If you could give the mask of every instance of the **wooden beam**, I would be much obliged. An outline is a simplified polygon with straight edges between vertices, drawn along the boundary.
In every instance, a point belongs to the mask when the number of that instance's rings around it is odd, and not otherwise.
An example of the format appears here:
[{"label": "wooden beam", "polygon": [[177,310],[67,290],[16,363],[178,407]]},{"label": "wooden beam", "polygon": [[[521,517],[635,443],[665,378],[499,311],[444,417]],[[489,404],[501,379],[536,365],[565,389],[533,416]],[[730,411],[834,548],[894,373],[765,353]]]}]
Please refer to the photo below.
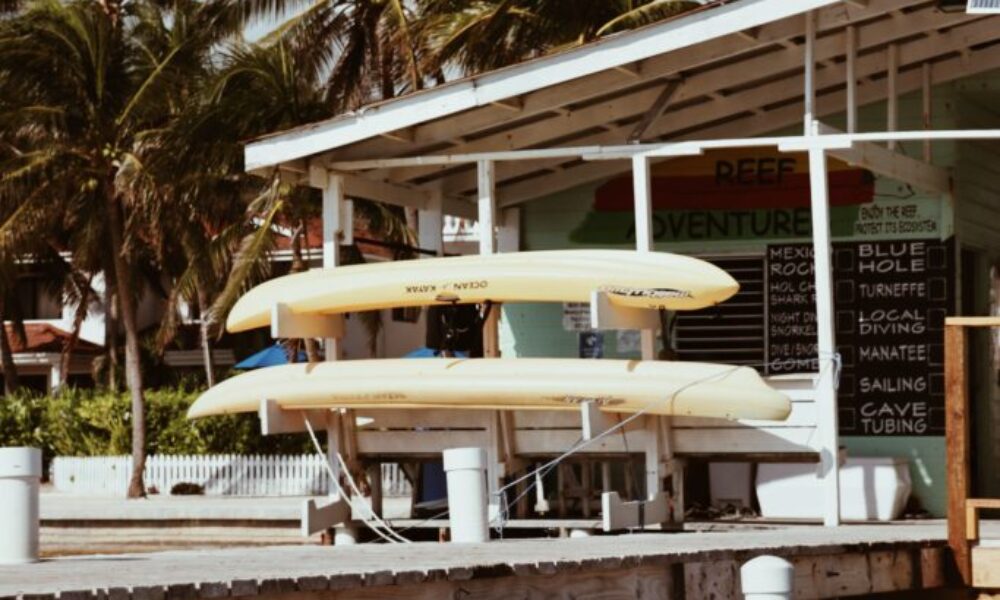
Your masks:
[{"label": "wooden beam", "polygon": [[412,143],[414,140],[413,128],[405,128],[403,129],[387,132],[380,134],[380,137],[404,143]]},{"label": "wooden beam", "polygon": [[845,68],[846,90],[847,100],[846,104],[847,122],[847,132],[854,134],[857,130],[857,53],[858,48],[857,35],[857,29],[855,25],[848,25],[845,30],[846,36],[846,57]]},{"label": "wooden beam", "polygon": [[636,79],[641,78],[642,74],[641,64],[638,62],[626,64],[615,67],[615,70]]},{"label": "wooden beam", "polygon": [[[898,92],[899,50],[897,44],[890,44],[887,48],[887,121],[887,131],[896,131],[898,127]],[[896,144],[894,141],[890,141],[887,146],[889,150],[895,150]]]},{"label": "wooden beam", "polygon": [[[629,170],[624,165],[608,162],[576,165],[532,178],[524,177],[525,173],[516,173],[520,180],[503,186],[504,196],[502,206],[512,205],[553,194],[571,187],[621,174]],[[720,124],[715,124],[688,131],[675,139],[706,139],[726,136],[737,130],[747,136],[759,135],[796,124],[801,119],[801,108],[795,104],[767,111],[763,114],[749,116]],[[935,82],[945,82],[1000,68],[1000,48],[994,47],[976,51],[976,60],[964,65],[959,58],[950,58],[931,64]],[[654,128],[653,137],[671,134],[674,128],[689,127],[693,119],[682,111],[674,111]],[[832,114],[843,110],[845,94],[842,90],[824,95],[818,99],[817,109],[819,115]],[[866,82],[860,85],[858,91],[859,105],[874,102],[884,97],[885,87]],[[918,73],[906,72],[899,78],[900,94],[920,88]],[[558,166],[551,163],[540,163],[538,172]],[[588,137],[577,141],[596,142],[596,138]],[[508,176],[509,172],[505,169],[503,175]]]},{"label": "wooden beam", "polygon": [[[947,170],[920,161],[871,142],[856,143],[852,149],[835,149],[829,151],[830,155],[851,164],[861,166],[877,174],[908,183],[923,191],[938,194],[948,194],[951,190],[951,179]],[[824,126],[821,129],[824,135],[841,133],[832,127]]]},{"label": "wooden beam", "polygon": [[958,316],[946,317],[946,325],[959,325],[967,327],[1000,327],[1000,316],[961,317]]},{"label": "wooden beam", "polygon": [[971,585],[972,579],[969,542],[966,538],[967,522],[966,504],[970,489],[970,448],[968,415],[969,407],[966,368],[966,332],[963,325],[945,324],[945,357],[946,461],[948,504],[948,543],[951,548],[956,571],[966,585]]},{"label": "wooden beam", "polygon": [[804,70],[803,132],[808,135],[813,125],[815,117],[816,89],[815,83],[816,73],[816,15],[811,11],[805,14],[805,45]]},{"label": "wooden beam", "polygon": [[344,316],[337,314],[324,315],[314,314],[299,314],[293,313],[289,306],[283,303],[277,303],[272,306],[271,323],[270,331],[272,338],[291,338],[295,339],[314,338],[342,338],[344,334]]},{"label": "wooden beam", "polygon": [[678,78],[672,78],[664,86],[660,94],[646,112],[640,121],[629,135],[626,141],[629,143],[636,143],[640,141],[643,135],[652,123],[661,116],[682,83],[684,79]]},{"label": "wooden beam", "polygon": [[[670,111],[647,131],[647,137],[657,137],[669,133],[673,128],[689,130],[695,123],[718,120],[720,114],[734,114],[777,102],[789,101],[802,96],[803,76],[799,70],[796,74],[787,78],[734,93],[721,100],[692,105]],[[902,65],[926,61],[946,52],[950,52],[970,42],[978,43],[995,37],[995,28],[985,21],[978,21],[951,30],[941,39],[934,41],[925,39],[915,40],[899,46]],[[515,145],[530,141],[532,146],[542,144],[548,133],[561,134],[564,123],[557,122],[549,126],[536,125],[522,136],[519,131],[505,132],[506,140]],[[446,176],[440,180],[442,187],[452,193],[460,193],[475,186],[474,178],[468,171]],[[565,143],[590,144],[615,143],[628,133],[629,125],[612,132],[588,134]],[[885,66],[883,57],[876,53],[871,53],[859,59],[857,67],[859,76],[884,72]],[[519,178],[535,169],[549,168],[553,163],[540,163],[528,165],[500,165],[500,179]],[[698,91],[698,87],[705,84],[705,74],[689,77],[675,95],[675,102],[679,102]],[[593,126],[581,118],[600,119],[599,114],[621,116],[607,111],[605,106],[605,112],[583,114],[592,109],[583,109],[574,114],[572,125],[574,131],[585,131]],[[824,69],[817,73],[816,87],[824,89],[843,81],[843,71]],[[747,71],[771,68],[765,63],[758,65],[754,62],[725,73],[717,73],[721,82],[727,78],[735,82],[741,81]],[[393,176],[407,177],[420,174],[426,175],[429,170],[417,168],[394,171]],[[858,101],[884,97],[884,87],[880,93],[873,92],[871,83],[866,83],[865,98]],[[824,107],[830,107],[828,92],[820,100]],[[835,109],[824,108],[823,114],[843,110],[843,103]],[[651,102],[655,91],[649,90],[643,101]],[[907,73],[902,77],[908,84],[912,81],[913,73]],[[827,38],[817,41],[818,52],[822,49]],[[775,124],[774,129],[791,124],[785,122]],[[872,34],[862,30],[866,35],[861,39],[872,39]],[[923,17],[916,15],[913,22],[923,22]],[[768,56],[766,60],[774,62],[775,58]],[[783,60],[775,63],[784,66]],[[801,60],[801,53],[795,60]]]},{"label": "wooden beam", "polygon": [[377,180],[355,173],[337,172],[345,187],[345,194],[349,196],[368,199],[394,205],[421,210],[426,208],[430,194],[428,190],[415,187],[410,185]]},{"label": "wooden beam", "polygon": [[524,109],[524,103],[522,98],[517,97],[494,101],[491,105],[516,113],[522,112]]},{"label": "wooden beam", "polygon": [[[751,57],[742,61],[688,76],[671,101],[679,103],[698,98],[716,90],[734,86],[748,87],[746,91],[727,96],[714,106],[705,105],[699,114],[707,113],[713,121],[725,107],[741,105],[753,107],[800,96],[803,88],[800,67],[804,58],[804,50],[798,46],[793,50],[779,50]],[[661,91],[654,88],[646,88],[636,92],[567,112],[560,118],[549,119],[545,124],[535,123],[501,131],[453,148],[449,152],[471,152],[537,147],[552,139],[564,139],[574,132],[590,130],[596,122],[605,123],[631,119],[642,113],[641,107],[652,105]],[[930,9],[912,13],[904,23],[883,29],[877,22],[858,26],[859,47],[863,49],[875,48],[892,40],[909,37],[934,27],[957,24],[969,19],[964,15],[942,15]],[[816,41],[816,58],[830,58],[843,54],[846,34],[834,33]],[[433,175],[439,168],[417,168],[397,168],[380,174],[398,181]],[[818,73],[817,87],[821,89],[841,82],[843,76],[836,70],[824,69]],[[902,57],[907,60],[919,47],[924,57],[936,56],[938,43],[927,42],[921,46],[907,45]],[[867,74],[882,73],[885,69],[884,59],[877,55],[865,57],[863,68]],[[786,80],[788,86],[769,83],[754,87],[746,85],[786,72],[795,72],[800,76]],[[992,39],[995,29],[984,32],[972,32],[972,37]],[[946,43],[965,45],[955,32]],[[626,137],[628,129],[620,128],[619,139]],[[465,190],[475,184],[466,178]],[[689,115],[694,107],[686,107],[684,114]],[[742,101],[746,97],[755,98],[751,103]],[[688,125],[692,120],[686,116],[682,120]],[[447,189],[456,191],[456,186],[447,185]],[[765,88],[770,94],[759,92]]]},{"label": "wooden beam", "polygon": [[439,119],[506,99],[624,67],[651,57],[695,46],[752,27],[800,14],[805,11],[838,3],[838,0],[798,0],[792,3],[781,0],[744,0],[738,3],[723,4],[709,10],[696,11],[679,19],[669,20],[633,31],[627,35],[609,36],[601,41],[455,82],[379,104],[369,105],[354,113],[267,137],[247,145],[244,154],[246,167],[254,168],[310,156],[365,140],[384,132],[417,125],[431,119]]}]

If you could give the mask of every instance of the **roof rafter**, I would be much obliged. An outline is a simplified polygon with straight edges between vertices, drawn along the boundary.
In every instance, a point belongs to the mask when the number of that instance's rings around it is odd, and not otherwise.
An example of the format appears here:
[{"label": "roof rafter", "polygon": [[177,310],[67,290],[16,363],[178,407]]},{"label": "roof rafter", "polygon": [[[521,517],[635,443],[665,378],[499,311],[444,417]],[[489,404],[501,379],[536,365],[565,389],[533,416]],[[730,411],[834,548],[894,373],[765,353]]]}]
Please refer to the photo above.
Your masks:
[{"label": "roof rafter", "polygon": [[716,5],[695,11],[691,14],[635,30],[626,35],[613,36],[570,50],[365,107],[354,113],[259,139],[245,146],[244,158],[247,168],[252,169],[321,153],[391,131],[408,127],[538,90],[541,82],[550,87],[606,71],[613,72],[615,68],[734,33],[738,31],[834,4],[840,0],[743,0],[739,2]]},{"label": "roof rafter", "polygon": [[[603,161],[575,165],[561,170],[556,174],[527,179],[500,188],[500,205],[504,207],[518,204],[586,183],[606,179],[629,171],[630,164],[622,161]],[[699,129],[676,139],[703,139],[725,135],[737,130],[748,136],[760,135],[798,123],[801,119],[801,107],[794,105],[788,105],[763,114],[744,117]],[[934,81],[939,83],[953,80],[1000,68],[1000,44],[972,51],[973,61],[965,61],[960,57],[952,57],[935,62],[931,66]],[[846,94],[843,89],[820,96],[817,100],[817,114],[822,116],[842,112]],[[885,98],[885,86],[866,82],[858,86],[858,103],[869,103]],[[922,73],[918,68],[900,74],[898,83],[900,92],[905,93],[919,89],[922,84]]]},{"label": "roof rafter", "polygon": [[[750,88],[723,98],[681,108],[670,112],[652,126],[650,134],[662,136],[702,123],[713,122],[721,115],[755,111],[766,114],[766,106],[791,101],[802,97],[803,75],[797,70],[794,75],[768,84]],[[934,39],[918,38],[899,45],[900,67],[912,67],[946,54],[954,53],[963,48],[998,38],[995,24],[985,19],[979,19],[951,29]],[[629,126],[621,126],[616,131],[585,135],[566,143],[575,145],[619,144],[629,130]],[[816,83],[819,90],[845,85],[845,64],[834,68],[822,68],[817,70]],[[875,52],[859,57],[855,71],[863,77],[884,73],[886,66],[882,54]],[[475,186],[467,173],[459,171],[434,182],[450,193],[463,193]],[[538,169],[556,166],[550,163],[541,162],[533,164],[501,164],[498,168],[498,177],[502,180],[523,177],[533,168]],[[881,81],[866,81],[869,86],[885,86]],[[801,113],[801,107],[796,104],[795,108]]]},{"label": "roof rafter", "polygon": [[[653,104],[659,92],[657,88],[647,88],[565,113],[549,119],[544,127],[540,127],[534,122],[501,130],[496,133],[450,148],[447,152],[452,153],[533,147],[577,131],[583,131],[597,123],[606,123],[633,118],[641,113],[641,107]],[[721,88],[744,86],[754,81],[767,80],[786,72],[798,73],[804,58],[804,48],[797,46],[793,49],[777,48],[773,51],[756,55],[738,62],[687,76],[683,87],[673,96],[672,103],[678,104],[707,94]],[[859,26],[859,48],[864,49],[877,48],[891,41],[911,37],[916,34],[956,25],[974,19],[966,15],[943,15],[931,7],[915,13],[903,24],[874,21]],[[846,55],[846,33],[841,31],[825,36],[817,41],[816,53],[818,58],[830,58]],[[438,168],[411,168],[371,174],[376,177],[398,180],[412,180],[433,174]],[[627,139],[625,133],[620,141]]]}]

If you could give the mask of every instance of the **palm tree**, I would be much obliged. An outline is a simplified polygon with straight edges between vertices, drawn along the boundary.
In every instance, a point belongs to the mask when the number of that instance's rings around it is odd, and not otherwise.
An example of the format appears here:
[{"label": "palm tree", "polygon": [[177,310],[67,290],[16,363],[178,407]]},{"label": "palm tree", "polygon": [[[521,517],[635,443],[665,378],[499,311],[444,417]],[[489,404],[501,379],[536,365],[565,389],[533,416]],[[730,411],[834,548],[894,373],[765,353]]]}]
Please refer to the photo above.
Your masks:
[{"label": "palm tree", "polygon": [[429,72],[457,68],[464,74],[473,74],[506,66],[555,51],[591,42],[603,36],[670,17],[699,6],[696,0],[603,0],[599,2],[583,2],[573,0],[422,0],[420,4],[419,29],[427,47],[434,49],[430,61],[424,68]]},{"label": "palm tree", "polygon": [[167,124],[178,83],[183,80],[185,54],[205,45],[199,34],[170,45],[150,45],[146,30],[161,27],[150,21],[153,3],[75,0],[28,0],[20,11],[0,22],[0,96],[5,104],[3,141],[8,147],[3,156],[0,202],[12,208],[4,230],[21,238],[50,239],[55,231],[65,236],[73,264],[84,272],[103,273],[125,336],[125,374],[131,398],[133,469],[128,492],[130,498],[145,495],[142,475],[145,463],[145,409],[137,310],[140,289],[139,262],[150,255],[146,240],[156,227],[145,227],[155,199],[143,195],[144,188],[134,185],[137,160],[146,138]]}]

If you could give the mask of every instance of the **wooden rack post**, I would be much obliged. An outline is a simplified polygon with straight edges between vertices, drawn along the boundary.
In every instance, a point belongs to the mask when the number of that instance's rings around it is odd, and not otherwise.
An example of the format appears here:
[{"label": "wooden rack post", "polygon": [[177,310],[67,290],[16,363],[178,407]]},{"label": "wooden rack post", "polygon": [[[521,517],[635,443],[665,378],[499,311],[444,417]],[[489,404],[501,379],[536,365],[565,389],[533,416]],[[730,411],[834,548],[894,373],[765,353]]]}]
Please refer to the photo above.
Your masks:
[{"label": "wooden rack post", "polygon": [[978,540],[978,511],[982,508],[1000,508],[1000,500],[970,499],[970,465],[969,406],[966,357],[967,337],[967,327],[1000,327],[1000,317],[950,317],[946,319],[945,332],[946,435],[946,455],[948,494],[948,541],[954,557],[956,571],[965,585],[972,586],[982,579],[976,577],[973,558],[973,546]]}]

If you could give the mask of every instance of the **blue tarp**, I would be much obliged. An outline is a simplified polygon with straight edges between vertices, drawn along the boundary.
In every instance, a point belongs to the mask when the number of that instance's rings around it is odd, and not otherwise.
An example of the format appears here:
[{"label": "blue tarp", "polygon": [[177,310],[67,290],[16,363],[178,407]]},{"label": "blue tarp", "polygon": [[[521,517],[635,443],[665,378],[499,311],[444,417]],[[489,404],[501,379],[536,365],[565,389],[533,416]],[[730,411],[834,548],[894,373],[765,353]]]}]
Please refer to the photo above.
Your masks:
[{"label": "blue tarp", "polygon": [[[235,365],[234,369],[247,370],[283,365],[288,363],[287,351],[281,344],[277,343],[252,355]],[[305,362],[307,357],[305,352],[300,351],[298,354],[298,362]]]}]

